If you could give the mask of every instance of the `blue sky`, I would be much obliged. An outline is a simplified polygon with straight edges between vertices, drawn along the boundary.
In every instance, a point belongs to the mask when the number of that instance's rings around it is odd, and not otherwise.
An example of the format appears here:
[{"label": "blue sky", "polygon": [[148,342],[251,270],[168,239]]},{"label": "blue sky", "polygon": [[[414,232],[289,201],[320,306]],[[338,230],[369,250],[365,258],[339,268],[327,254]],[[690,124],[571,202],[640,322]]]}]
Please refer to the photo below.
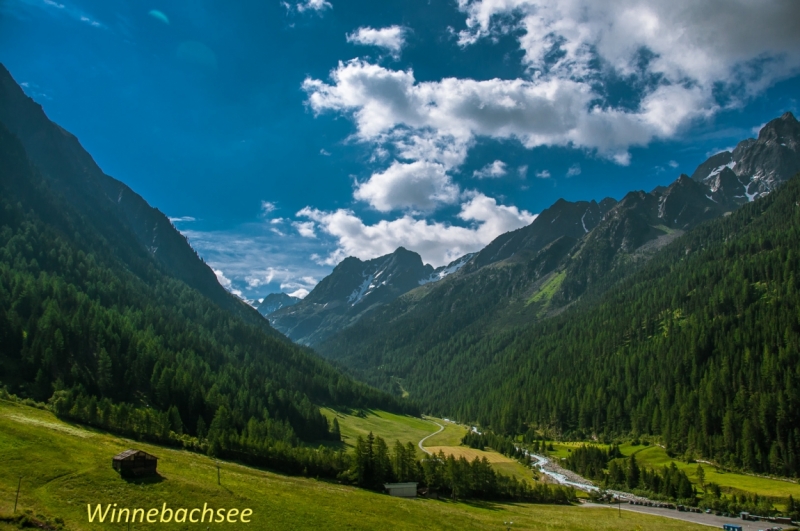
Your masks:
[{"label": "blue sky", "polygon": [[0,0],[0,60],[53,120],[75,134],[105,172],[125,182],[171,218],[232,291],[252,299],[277,290],[304,295],[347,254],[369,259],[405,245],[435,266],[482,247],[499,234],[530,223],[536,214],[562,197],[569,200],[619,198],[634,188],[649,190],[692,170],[709,155],[754,135],[760,125],[788,110],[796,113],[800,81],[800,5],[794,0],[751,2],[736,0],[622,0],[604,5],[590,0],[326,1],[154,1],[149,4],[111,0]]}]

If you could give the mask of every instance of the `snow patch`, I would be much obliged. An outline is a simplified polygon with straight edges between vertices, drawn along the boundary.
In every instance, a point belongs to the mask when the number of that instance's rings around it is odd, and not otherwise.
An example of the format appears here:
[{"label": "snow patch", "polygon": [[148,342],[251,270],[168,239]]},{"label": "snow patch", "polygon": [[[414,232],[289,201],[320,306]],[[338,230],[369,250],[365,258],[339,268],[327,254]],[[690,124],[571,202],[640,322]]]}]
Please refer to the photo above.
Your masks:
[{"label": "snow patch", "polygon": [[[749,193],[749,188],[752,183],[752,182],[745,185],[744,186],[745,194],[748,198],[748,202],[753,202],[757,195],[758,195],[758,191],[752,194]],[[753,175],[752,179],[756,179],[755,175],[754,177]]]},{"label": "snow patch", "polygon": [[719,166],[712,170],[709,174],[704,180],[705,181],[709,180],[722,172],[726,168],[733,169],[736,163],[737,162],[733,161],[727,164]]},{"label": "snow patch", "polygon": [[374,279],[375,275],[371,274],[372,275],[366,275],[361,285],[355,290],[351,294],[348,298],[348,302],[353,306],[362,300],[364,296],[368,293],[371,284]]},{"label": "snow patch", "polygon": [[464,266],[476,253],[470,253],[460,258],[448,265],[437,269],[428,277],[419,280],[419,285],[423,285],[441,280],[447,276],[456,272]]},{"label": "snow patch", "polygon": [[581,218],[581,222],[585,233],[588,233],[589,231],[586,226],[585,223],[584,218],[589,211],[587,208],[587,210],[583,215]]}]

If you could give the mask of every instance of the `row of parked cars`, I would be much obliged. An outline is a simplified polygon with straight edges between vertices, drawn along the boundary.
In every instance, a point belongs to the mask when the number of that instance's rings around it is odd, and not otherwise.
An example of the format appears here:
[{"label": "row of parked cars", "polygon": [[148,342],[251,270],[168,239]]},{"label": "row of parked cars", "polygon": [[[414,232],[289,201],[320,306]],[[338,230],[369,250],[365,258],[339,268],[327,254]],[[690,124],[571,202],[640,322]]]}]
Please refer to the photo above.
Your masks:
[{"label": "row of parked cars", "polygon": [[629,500],[628,503],[634,505],[646,506],[653,507],[661,508],[676,509],[675,504],[658,502],[647,501]]}]

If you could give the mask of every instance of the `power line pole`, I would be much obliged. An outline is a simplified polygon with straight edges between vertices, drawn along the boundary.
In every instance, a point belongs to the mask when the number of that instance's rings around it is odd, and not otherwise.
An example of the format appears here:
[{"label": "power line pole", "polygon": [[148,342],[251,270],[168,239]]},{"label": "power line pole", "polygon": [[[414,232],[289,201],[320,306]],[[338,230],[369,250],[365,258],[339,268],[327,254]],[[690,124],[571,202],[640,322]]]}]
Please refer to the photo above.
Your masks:
[{"label": "power line pole", "polygon": [[16,512],[18,501],[21,484],[21,482],[22,476],[19,477],[18,488],[16,494],[15,502],[14,507],[14,513]]}]

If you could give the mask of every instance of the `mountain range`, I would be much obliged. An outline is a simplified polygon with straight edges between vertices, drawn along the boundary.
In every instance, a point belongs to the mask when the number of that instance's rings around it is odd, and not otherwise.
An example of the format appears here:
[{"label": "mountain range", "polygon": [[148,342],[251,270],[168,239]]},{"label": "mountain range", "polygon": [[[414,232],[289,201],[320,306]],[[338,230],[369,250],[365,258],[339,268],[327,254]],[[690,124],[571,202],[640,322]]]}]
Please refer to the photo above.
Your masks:
[{"label": "mountain range", "polygon": [[[757,139],[744,139],[734,150],[717,153],[699,165],[691,177],[682,175],[668,186],[647,192],[634,190],[618,201],[612,198],[595,201],[559,201],[540,213],[530,225],[501,235],[477,253],[469,254],[438,270],[422,264],[420,256],[401,247],[392,254],[365,261],[351,257],[344,260],[298,305],[265,313],[274,327],[295,341],[316,347],[322,354],[340,360],[353,354],[346,330],[366,318],[356,333],[359,343],[371,341],[369,330],[395,328],[399,338],[409,319],[426,316],[426,328],[437,329],[443,319],[453,321],[458,330],[472,326],[513,326],[556,314],[587,294],[599,293],[649,260],[658,250],[700,223],[729,214],[744,204],[766,195],[800,170],[800,124],[789,112],[763,126]],[[422,336],[409,334],[409,343],[418,344]],[[363,360],[352,366],[363,367]]]}]

